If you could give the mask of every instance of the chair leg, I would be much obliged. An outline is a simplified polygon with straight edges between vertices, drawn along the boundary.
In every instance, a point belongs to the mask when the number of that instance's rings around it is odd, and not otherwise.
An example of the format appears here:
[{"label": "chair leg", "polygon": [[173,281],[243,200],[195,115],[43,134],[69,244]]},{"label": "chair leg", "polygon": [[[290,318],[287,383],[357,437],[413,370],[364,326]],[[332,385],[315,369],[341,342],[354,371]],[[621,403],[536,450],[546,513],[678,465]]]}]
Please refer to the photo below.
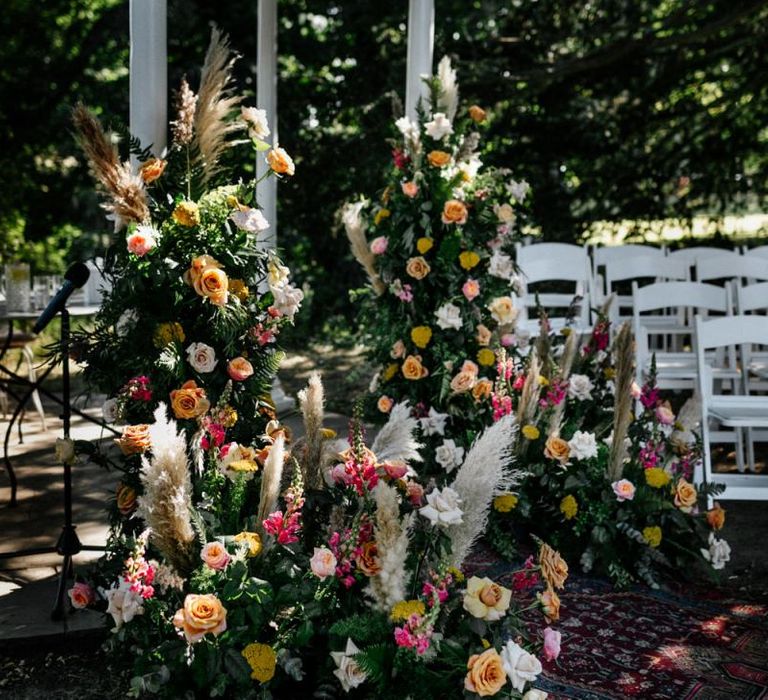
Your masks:
[{"label": "chair leg", "polygon": [[744,429],[740,428],[734,429],[735,441],[736,463],[739,473],[744,473],[745,469],[744,456],[745,452],[744,443]]},{"label": "chair leg", "polygon": [[756,469],[755,464],[754,436],[752,428],[747,428],[746,430],[747,468],[749,472],[754,473]]},{"label": "chair leg", "polygon": [[[34,366],[34,357],[31,350],[27,345],[23,349],[23,353],[28,365],[28,377],[30,382],[35,383],[37,378]],[[37,390],[35,390],[32,395],[32,400],[40,418],[43,431],[47,431],[45,415],[40,396]]]}]

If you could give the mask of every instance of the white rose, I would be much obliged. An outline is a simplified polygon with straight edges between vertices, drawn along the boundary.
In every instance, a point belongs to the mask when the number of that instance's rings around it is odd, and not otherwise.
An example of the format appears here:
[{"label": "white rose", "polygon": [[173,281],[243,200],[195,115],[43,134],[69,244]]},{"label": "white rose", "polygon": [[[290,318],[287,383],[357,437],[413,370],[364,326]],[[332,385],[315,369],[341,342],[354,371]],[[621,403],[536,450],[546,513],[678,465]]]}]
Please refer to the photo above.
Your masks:
[{"label": "white rose", "polygon": [[378,372],[373,375],[368,388],[369,393],[375,393],[378,389],[380,381],[380,372]]},{"label": "white rose", "polygon": [[512,223],[515,219],[515,214],[514,210],[510,204],[506,203],[500,205],[494,205],[494,212],[500,222],[508,224]]},{"label": "white rose", "polygon": [[426,417],[419,419],[420,428],[425,435],[436,435],[443,436],[445,431],[445,425],[449,416],[445,413],[440,413],[433,408],[435,407],[430,407],[428,414]]},{"label": "white rose", "polygon": [[496,248],[489,261],[489,267],[488,271],[490,275],[503,279],[511,281],[515,273],[513,260],[510,256],[503,253]]},{"label": "white rose", "polygon": [[75,458],[75,448],[73,440],[66,438],[57,438],[55,444],[55,454],[58,462],[62,464],[66,464],[73,465]]},{"label": "white rose", "polygon": [[363,683],[367,677],[353,657],[361,651],[349,638],[344,652],[329,652],[337,668],[333,673],[337,677],[345,692],[347,692]]},{"label": "white rose", "polygon": [[464,449],[456,445],[454,439],[447,439],[435,450],[435,460],[449,473],[462,463],[464,455]]},{"label": "white rose", "polygon": [[452,329],[459,330],[462,326],[462,322],[460,308],[451,303],[446,303],[439,308],[435,313],[435,317],[437,318],[437,325],[442,329]]},{"label": "white rose", "polygon": [[524,180],[517,182],[513,180],[505,186],[507,191],[513,199],[514,199],[518,202],[522,202],[525,198],[530,190],[530,185]]},{"label": "white rose", "polygon": [[103,593],[108,602],[107,612],[112,616],[115,623],[115,627],[113,631],[119,630],[124,623],[128,623],[137,615],[143,614],[143,599],[140,594],[130,590],[130,584],[122,580]]},{"label": "white rose", "polygon": [[256,234],[269,228],[269,224],[260,209],[254,208],[249,208],[245,210],[240,210],[232,213],[230,217],[231,219],[239,229]]},{"label": "white rose", "polygon": [[531,689],[523,695],[522,700],[546,700],[548,696],[547,692],[537,689]]},{"label": "white rose", "polygon": [[462,518],[463,512],[460,507],[461,503],[458,493],[449,487],[444,487],[442,491],[436,487],[431,493],[426,496],[427,506],[422,507],[419,511],[421,515],[429,519],[433,525],[444,526],[462,523]]},{"label": "white rose", "polygon": [[582,460],[596,457],[598,453],[595,434],[583,431],[576,431],[571,439],[568,443],[570,450],[570,456],[575,459]]},{"label": "white rose", "polygon": [[517,691],[522,693],[527,682],[534,682],[538,676],[542,671],[542,666],[539,660],[534,656],[530,654],[513,641],[509,640],[500,653],[503,667],[509,678],[511,684]]},{"label": "white rose", "polygon": [[588,376],[577,374],[572,374],[569,379],[568,392],[569,397],[582,401],[592,399],[591,392],[593,385]]},{"label": "white rose", "polygon": [[262,140],[270,135],[270,130],[269,130],[266,110],[250,107],[241,107],[241,118],[248,126],[248,132],[251,138]]},{"label": "white rose", "polygon": [[119,405],[117,399],[111,398],[105,401],[102,407],[102,413],[105,423],[114,423],[120,418]]},{"label": "white rose", "polygon": [[201,374],[211,372],[215,369],[217,362],[215,351],[211,346],[201,343],[193,343],[188,347],[186,351],[189,363],[195,371]]},{"label": "white rose", "polygon": [[304,298],[304,295],[302,290],[289,284],[286,284],[273,292],[275,298],[274,305],[277,310],[282,314],[288,317],[293,317],[298,311]]},{"label": "white rose", "polygon": [[313,555],[310,560],[310,567],[313,574],[322,580],[334,574],[337,566],[337,560],[334,554],[328,548],[319,548],[315,547]]},{"label": "white rose", "polygon": [[700,549],[701,553],[705,560],[711,562],[712,568],[716,570],[723,569],[725,565],[730,559],[731,549],[727,542],[723,539],[718,539],[713,532],[709,534],[709,549]]},{"label": "white rose", "polygon": [[451,122],[444,113],[438,112],[433,115],[432,121],[425,123],[425,130],[430,137],[436,140],[440,140],[453,133],[453,128]]},{"label": "white rose", "polygon": [[502,297],[498,297],[492,300],[488,307],[491,312],[493,318],[501,325],[509,325],[514,324],[519,312],[514,306],[512,298],[507,295]]}]

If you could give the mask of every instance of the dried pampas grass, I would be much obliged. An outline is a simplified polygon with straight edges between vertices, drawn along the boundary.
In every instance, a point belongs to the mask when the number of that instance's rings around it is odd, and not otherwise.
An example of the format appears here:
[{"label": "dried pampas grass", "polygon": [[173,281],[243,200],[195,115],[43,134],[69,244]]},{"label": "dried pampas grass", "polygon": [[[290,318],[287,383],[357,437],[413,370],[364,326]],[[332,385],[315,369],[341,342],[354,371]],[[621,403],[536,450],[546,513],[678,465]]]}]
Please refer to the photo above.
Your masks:
[{"label": "dried pampas grass", "polygon": [[[573,328],[567,338],[559,364],[558,381],[565,383],[569,379],[579,340],[579,335]],[[548,428],[548,435],[559,435],[560,430],[567,401],[562,400],[555,408],[550,417]]]},{"label": "dried pampas grass", "polygon": [[371,251],[365,235],[364,227],[361,216],[361,211],[366,204],[365,200],[354,203],[350,203],[344,206],[341,218],[349,241],[352,254],[365,271],[375,292],[379,296],[386,290],[386,286],[381,279],[376,269],[374,261],[375,257]]},{"label": "dried pampas grass", "polygon": [[154,414],[155,422],[149,429],[152,448],[152,458],[143,457],[140,477],[144,490],[138,501],[138,513],[151,530],[151,540],[178,572],[187,573],[194,567],[194,548],[195,534],[192,524],[192,488],[188,465],[185,437],[179,433],[175,422],[166,418],[166,406],[161,403]]},{"label": "dried pampas grass", "polygon": [[143,182],[138,175],[134,175],[129,162],[120,162],[117,149],[107,137],[101,125],[91,111],[80,102],[74,108],[72,117],[77,134],[78,141],[88,161],[91,173],[106,196],[106,201],[101,204],[114,220],[116,232],[129,223],[143,223],[149,219],[149,212],[146,193]]},{"label": "dried pampas grass", "polygon": [[458,107],[458,90],[457,73],[453,68],[449,56],[444,56],[438,64],[438,71],[437,75],[440,82],[441,90],[434,112],[443,112],[450,121],[453,121]]},{"label": "dried pampas grass", "polygon": [[309,378],[307,387],[298,393],[299,406],[303,417],[305,436],[301,444],[297,444],[293,452],[298,455],[305,483],[309,489],[318,490],[322,488],[324,484],[322,469],[324,438],[322,433],[324,416],[324,389],[319,373],[315,372]]},{"label": "dried pampas grass", "polygon": [[371,449],[381,463],[393,460],[402,460],[406,462],[414,462],[423,461],[419,451],[423,446],[414,436],[419,424],[417,419],[412,416],[410,406],[407,402],[397,403],[391,410],[388,421],[379,432]]},{"label": "dried pampas grass", "polygon": [[612,482],[621,479],[623,466],[627,451],[625,441],[632,418],[632,399],[631,388],[634,377],[634,359],[633,336],[629,323],[623,323],[617,335],[613,349],[616,364],[615,391],[613,435],[608,465],[607,479]]},{"label": "dried pampas grass", "polygon": [[262,476],[259,505],[257,517],[257,527],[262,528],[263,521],[272,513],[277,510],[285,458],[285,436],[281,433],[275,440],[265,461]]},{"label": "dried pampas grass", "polygon": [[206,185],[221,169],[219,162],[221,155],[232,145],[228,138],[230,134],[244,128],[242,121],[229,119],[230,114],[241,101],[241,96],[232,94],[232,69],[237,57],[230,49],[228,37],[222,34],[218,28],[214,27],[211,34],[211,39],[202,71],[194,123],[195,143],[197,150],[197,158],[202,168],[202,184]]},{"label": "dried pampas grass", "polygon": [[177,114],[177,118],[171,122],[171,130],[174,143],[180,146],[187,146],[192,142],[194,135],[194,124],[197,102],[197,97],[190,87],[185,76],[181,82],[179,90],[175,94],[174,104]]},{"label": "dried pampas grass", "polygon": [[509,491],[522,480],[526,473],[518,469],[511,469],[508,465],[511,458],[517,427],[513,415],[507,415],[483,432],[471,448],[451,487],[461,498],[463,515],[461,524],[454,525],[449,530],[452,548],[452,564],[459,569],[475,542],[485,532],[489,512],[494,496]]}]

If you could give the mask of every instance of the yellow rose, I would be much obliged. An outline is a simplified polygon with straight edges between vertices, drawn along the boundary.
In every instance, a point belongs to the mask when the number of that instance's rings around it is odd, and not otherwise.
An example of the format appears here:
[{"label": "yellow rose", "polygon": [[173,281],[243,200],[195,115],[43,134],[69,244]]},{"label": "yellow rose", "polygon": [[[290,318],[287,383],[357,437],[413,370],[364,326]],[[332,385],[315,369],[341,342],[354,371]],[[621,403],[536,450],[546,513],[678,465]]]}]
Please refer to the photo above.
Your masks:
[{"label": "yellow rose", "polygon": [[490,622],[499,620],[505,615],[511,601],[511,591],[487,578],[481,578],[473,576],[467,580],[467,589],[464,595],[463,602],[463,608],[474,617]]},{"label": "yellow rose", "polygon": [[518,495],[509,493],[497,496],[493,501],[493,506],[496,511],[504,513],[509,512],[516,507],[519,501]]},{"label": "yellow rose", "polygon": [[535,426],[530,424],[526,424],[522,429],[522,433],[525,438],[532,441],[537,439],[540,437],[540,433],[539,429]]},{"label": "yellow rose", "polygon": [[250,292],[244,281],[239,279],[230,279],[228,285],[228,290],[243,303],[248,297]]},{"label": "yellow rose", "polygon": [[473,105],[468,108],[469,115],[472,120],[477,123],[481,123],[485,120],[487,115],[484,109],[477,105]]},{"label": "yellow rose", "polygon": [[432,329],[428,326],[416,326],[411,331],[411,338],[413,342],[418,348],[423,349],[429,344],[432,336]]},{"label": "yellow rose", "polygon": [[156,326],[153,336],[153,344],[159,349],[163,348],[173,342],[183,343],[185,339],[185,334],[182,326],[177,322],[171,322],[169,323],[161,323]]},{"label": "yellow rose", "polygon": [[697,502],[698,495],[696,488],[683,477],[678,482],[675,489],[674,503],[682,512],[690,513]]},{"label": "yellow rose", "polygon": [[422,255],[426,253],[433,247],[434,243],[432,239],[427,237],[422,237],[417,240],[416,246],[418,251]]},{"label": "yellow rose", "polygon": [[570,448],[567,441],[557,436],[552,435],[546,441],[544,450],[544,454],[547,458],[555,460],[559,462],[563,465],[567,462],[570,455]]},{"label": "yellow rose", "polygon": [[454,376],[450,383],[450,387],[454,393],[463,393],[471,390],[474,386],[477,379],[477,375],[470,371],[461,371],[455,376]]},{"label": "yellow rose", "polygon": [[479,401],[490,396],[492,392],[493,386],[491,381],[485,378],[483,378],[478,380],[472,390],[472,395],[475,401],[479,402]]},{"label": "yellow rose", "polygon": [[397,373],[399,369],[398,364],[394,363],[390,363],[384,371],[382,377],[384,382],[390,381]]},{"label": "yellow rose", "polygon": [[720,530],[724,525],[726,511],[721,507],[719,503],[715,503],[713,508],[707,511],[706,516],[707,521],[711,528],[715,530]]},{"label": "yellow rose", "polygon": [[656,526],[651,526],[643,528],[642,535],[645,540],[652,548],[656,548],[660,545],[662,538],[662,531],[660,527]]},{"label": "yellow rose", "polygon": [[488,348],[483,348],[478,351],[477,356],[478,361],[480,365],[485,366],[491,366],[495,363],[496,359],[495,353]]},{"label": "yellow rose", "polygon": [[116,492],[116,504],[119,511],[122,515],[128,515],[135,509],[137,501],[137,495],[135,490],[131,487],[121,482],[118,485]]},{"label": "yellow rose", "polygon": [[573,519],[576,515],[578,511],[578,503],[573,495],[569,494],[562,499],[559,507],[565,518],[567,520]]},{"label": "yellow rose", "polygon": [[459,261],[462,268],[466,270],[470,270],[479,264],[480,260],[479,256],[476,252],[472,251],[463,251],[459,256]]},{"label": "yellow rose", "polygon": [[131,425],[125,427],[120,438],[113,440],[119,447],[124,456],[128,456],[143,453],[150,449],[151,445],[149,433],[149,425],[145,424]]},{"label": "yellow rose", "polygon": [[142,163],[139,169],[139,173],[144,183],[149,184],[158,179],[163,173],[167,165],[167,161],[156,158],[152,158]]},{"label": "yellow rose", "polygon": [[420,256],[409,258],[406,267],[406,273],[415,279],[420,280],[427,276],[431,270],[430,266],[424,258]]},{"label": "yellow rose", "polygon": [[176,627],[182,629],[188,642],[195,643],[201,640],[206,634],[210,633],[217,636],[226,630],[226,620],[227,612],[217,597],[212,594],[199,595],[195,594],[188,594],[185,599],[183,608],[179,609],[173,618],[173,622]]},{"label": "yellow rose", "polygon": [[541,568],[541,573],[546,582],[554,588],[562,589],[567,578],[568,574],[568,565],[562,558],[559,553],[554,550],[547,544],[542,544],[539,551],[539,564]]},{"label": "yellow rose", "polygon": [[172,214],[173,220],[178,224],[185,227],[191,228],[199,225],[200,221],[200,214],[198,205],[190,201],[181,201],[175,208]]},{"label": "yellow rose", "polygon": [[560,600],[558,595],[552,588],[548,588],[544,593],[537,593],[536,596],[539,603],[542,607],[542,611],[548,621],[555,622],[559,620],[560,604]]},{"label": "yellow rose", "polygon": [[663,469],[658,467],[654,467],[645,470],[645,478],[648,485],[654,488],[661,488],[667,485],[671,481],[671,476]]},{"label": "yellow rose", "polygon": [[390,620],[394,622],[399,622],[407,620],[412,614],[425,615],[425,604],[419,600],[405,600],[397,603],[393,606],[390,612]]},{"label": "yellow rose", "polygon": [[253,643],[246,646],[241,653],[246,660],[251,669],[251,678],[265,684],[274,677],[277,660],[276,652],[269,645],[258,643]]},{"label": "yellow rose", "polygon": [[259,533],[244,531],[234,536],[233,540],[236,542],[245,542],[248,546],[248,557],[256,557],[262,550],[262,542]]},{"label": "yellow rose", "polygon": [[272,171],[278,174],[285,174],[290,176],[294,175],[295,167],[291,158],[283,148],[274,148],[267,154],[267,161]]},{"label": "yellow rose", "polygon": [[492,335],[490,330],[483,324],[479,324],[476,328],[476,339],[479,345],[486,346],[490,344],[491,339]]},{"label": "yellow rose", "polygon": [[519,312],[515,307],[511,296],[504,296],[493,299],[488,306],[494,320],[500,325],[509,325],[514,324]]},{"label": "yellow rose", "polygon": [[408,355],[405,359],[401,368],[401,371],[404,377],[409,380],[415,381],[425,377],[428,375],[428,371],[422,364],[420,356]]},{"label": "yellow rose", "polygon": [[500,655],[495,649],[491,648],[478,655],[472,655],[467,662],[468,671],[465,680],[465,689],[482,697],[493,696],[505,685],[507,678]]},{"label": "yellow rose", "polygon": [[195,380],[189,380],[183,384],[179,390],[175,390],[170,393],[171,405],[174,415],[178,419],[191,419],[196,418],[206,413],[210,407],[210,403],[206,397],[205,389],[197,386]]},{"label": "yellow rose", "polygon": [[380,208],[377,212],[374,218],[374,223],[377,227],[384,219],[391,217],[391,213],[389,209],[385,208]]},{"label": "yellow rose", "polygon": [[194,284],[194,289],[202,297],[207,298],[214,304],[218,306],[222,306],[226,304],[228,297],[228,279],[226,273],[218,267],[208,267],[203,270],[198,279]]},{"label": "yellow rose", "polygon": [[456,200],[448,200],[445,204],[441,215],[441,219],[444,224],[455,224],[462,225],[466,223],[468,215],[468,211],[466,206],[463,202]]},{"label": "yellow rose", "polygon": [[444,151],[438,150],[433,150],[427,155],[427,159],[432,166],[441,168],[446,166],[450,162],[451,158],[450,154]]}]

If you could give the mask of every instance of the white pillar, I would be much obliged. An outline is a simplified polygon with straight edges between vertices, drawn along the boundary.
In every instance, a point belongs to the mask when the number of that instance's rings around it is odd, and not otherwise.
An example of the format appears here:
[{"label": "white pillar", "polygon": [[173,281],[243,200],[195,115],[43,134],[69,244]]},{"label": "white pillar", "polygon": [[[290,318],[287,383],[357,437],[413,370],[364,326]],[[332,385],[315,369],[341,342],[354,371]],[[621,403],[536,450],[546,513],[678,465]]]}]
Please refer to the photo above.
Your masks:
[{"label": "white pillar", "polygon": [[427,98],[429,93],[422,80],[422,75],[431,75],[433,55],[435,14],[434,9],[434,0],[409,0],[409,9],[407,43],[406,95],[405,114],[412,119],[416,119],[416,108],[420,97]]},{"label": "white pillar", "polygon": [[[277,0],[258,0],[257,59],[257,107],[266,111],[268,122],[271,132],[271,140],[273,144],[278,144],[277,101]],[[277,179],[271,175],[257,186],[257,199],[270,226],[264,234],[262,248],[275,248],[277,241]],[[265,153],[257,153],[256,178],[260,178],[269,170],[265,160]]]},{"label": "white pillar", "polygon": [[167,116],[167,17],[166,0],[130,0],[130,132],[139,138],[143,148],[152,145],[153,155],[161,156],[166,146]]}]

